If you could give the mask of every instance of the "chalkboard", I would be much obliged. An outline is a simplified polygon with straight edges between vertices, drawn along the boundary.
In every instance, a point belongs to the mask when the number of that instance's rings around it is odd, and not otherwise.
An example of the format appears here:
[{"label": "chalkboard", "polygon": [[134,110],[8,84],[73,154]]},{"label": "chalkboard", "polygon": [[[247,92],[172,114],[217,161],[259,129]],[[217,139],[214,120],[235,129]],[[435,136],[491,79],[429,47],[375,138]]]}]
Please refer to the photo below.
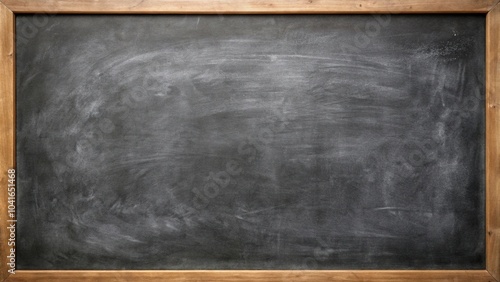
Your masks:
[{"label": "chalkboard", "polygon": [[484,15],[140,15],[52,15],[43,25],[32,15],[16,16],[17,54],[18,269],[485,269],[484,139],[485,27]]}]

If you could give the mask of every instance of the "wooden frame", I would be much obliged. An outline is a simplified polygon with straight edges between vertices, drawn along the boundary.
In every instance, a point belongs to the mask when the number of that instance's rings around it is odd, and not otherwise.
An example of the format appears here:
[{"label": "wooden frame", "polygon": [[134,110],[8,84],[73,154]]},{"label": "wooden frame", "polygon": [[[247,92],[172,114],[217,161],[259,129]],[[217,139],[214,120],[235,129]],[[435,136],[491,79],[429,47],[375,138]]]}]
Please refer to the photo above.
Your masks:
[{"label": "wooden frame", "polygon": [[[418,0],[223,0],[206,1],[202,0],[96,0],[92,1],[76,0],[0,0],[0,194],[0,277],[0,281],[176,281],[384,281],[491,281],[500,281],[500,27],[500,0],[442,0],[438,1]],[[348,14],[391,13],[486,13],[486,270],[414,271],[352,271],[251,271],[247,270],[235,271],[42,271],[17,271],[15,275],[7,273],[7,262],[8,250],[6,246],[8,237],[7,226],[7,169],[15,167],[15,17],[18,13],[95,13],[178,14],[182,13],[227,14],[273,13]]]}]

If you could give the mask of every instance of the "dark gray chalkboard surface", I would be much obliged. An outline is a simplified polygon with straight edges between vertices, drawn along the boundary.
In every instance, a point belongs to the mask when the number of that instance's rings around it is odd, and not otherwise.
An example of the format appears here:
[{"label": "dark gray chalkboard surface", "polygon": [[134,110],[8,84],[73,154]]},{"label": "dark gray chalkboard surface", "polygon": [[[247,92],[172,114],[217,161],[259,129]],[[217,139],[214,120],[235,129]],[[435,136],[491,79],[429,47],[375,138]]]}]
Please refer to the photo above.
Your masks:
[{"label": "dark gray chalkboard surface", "polygon": [[45,23],[29,15],[17,16],[17,150],[18,172],[18,269],[484,269],[484,40],[484,16],[466,15],[350,15],[118,16],[52,15]]}]

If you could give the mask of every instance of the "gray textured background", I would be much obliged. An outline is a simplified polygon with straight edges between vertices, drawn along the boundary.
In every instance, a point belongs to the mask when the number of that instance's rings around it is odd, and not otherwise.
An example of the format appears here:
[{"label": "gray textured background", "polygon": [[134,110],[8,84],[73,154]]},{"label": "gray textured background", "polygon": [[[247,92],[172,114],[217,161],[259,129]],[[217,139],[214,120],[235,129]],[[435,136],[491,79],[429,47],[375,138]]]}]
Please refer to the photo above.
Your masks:
[{"label": "gray textured background", "polygon": [[50,16],[38,21],[31,15],[17,16],[17,67],[18,269],[384,269],[401,268],[442,269],[483,269],[484,261],[484,16],[281,16]]}]

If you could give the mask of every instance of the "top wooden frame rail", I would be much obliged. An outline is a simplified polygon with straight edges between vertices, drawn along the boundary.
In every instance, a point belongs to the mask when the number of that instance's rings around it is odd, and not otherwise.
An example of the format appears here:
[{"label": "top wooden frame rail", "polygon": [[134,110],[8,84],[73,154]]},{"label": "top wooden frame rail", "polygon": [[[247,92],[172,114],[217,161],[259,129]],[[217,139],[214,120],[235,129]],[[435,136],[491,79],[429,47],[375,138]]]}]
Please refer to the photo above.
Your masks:
[{"label": "top wooden frame rail", "polygon": [[83,14],[87,13],[100,14],[117,14],[121,13],[130,14],[138,13],[159,14],[169,13],[176,14],[208,14],[212,13],[223,14],[274,14],[278,13],[287,14],[299,13],[308,14],[323,14],[327,13],[342,14],[404,13],[488,13],[500,0],[360,0],[236,0],[209,0],[205,1],[195,0],[94,0],[0,0],[10,10],[15,13],[74,13]]},{"label": "top wooden frame rail", "polygon": [[[267,281],[271,282],[306,281],[389,281],[393,282],[414,281],[454,281],[478,281],[489,282],[500,281],[500,7],[499,0],[4,0],[3,0],[0,0],[0,136],[0,218],[0,280],[12,281],[209,281]],[[372,14],[383,13],[394,14],[481,13],[486,14],[486,209],[486,270],[414,270],[379,270],[369,271],[351,270],[329,271],[250,271],[246,270],[234,271],[60,271],[18,271],[12,276],[5,271],[7,250],[5,246],[7,235],[5,228],[7,209],[6,204],[7,194],[3,186],[6,182],[7,169],[15,166],[15,15],[20,13],[85,14]]]}]

